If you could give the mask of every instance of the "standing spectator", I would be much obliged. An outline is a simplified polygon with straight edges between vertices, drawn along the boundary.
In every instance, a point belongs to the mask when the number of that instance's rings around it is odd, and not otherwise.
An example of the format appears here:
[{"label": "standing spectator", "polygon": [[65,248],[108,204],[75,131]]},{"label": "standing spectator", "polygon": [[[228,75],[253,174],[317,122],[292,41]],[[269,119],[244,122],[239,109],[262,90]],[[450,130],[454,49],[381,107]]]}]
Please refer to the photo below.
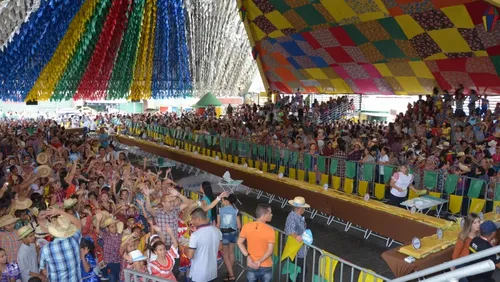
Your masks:
[{"label": "standing spectator", "polygon": [[[305,209],[311,207],[305,201],[304,197],[296,197],[288,202],[294,208],[289,214],[286,220],[285,227],[285,233],[289,236],[295,238],[298,242],[302,242],[302,235],[306,229],[305,219],[303,216]],[[296,281],[301,282],[304,275],[307,271],[304,259],[306,251],[304,244],[299,250],[296,257],[296,265],[300,267],[304,271],[298,275]]]},{"label": "standing spectator", "polygon": [[81,221],[72,215],[58,209],[51,209],[46,212],[46,216],[59,216],[48,225],[48,231],[55,239],[43,247],[41,251],[40,262],[40,268],[44,276],[48,277],[48,280],[52,282],[81,282],[80,253],[80,241],[82,237],[81,232]]},{"label": "standing spectator", "polygon": [[19,237],[15,229],[15,225],[19,218],[16,218],[11,215],[5,215],[0,218],[0,246],[6,251],[7,257],[7,262],[16,262],[19,249],[21,245],[21,241],[19,241]]},{"label": "standing spectator", "polygon": [[17,261],[21,272],[21,278],[22,282],[27,282],[31,276],[36,277],[42,279],[46,278],[39,273],[37,252],[35,242],[35,236],[34,229],[30,226],[23,226],[17,231],[19,237],[23,244],[21,246],[18,253],[18,257]]},{"label": "standing spectator", "polygon": [[235,261],[234,252],[234,248],[238,237],[238,233],[241,229],[241,225],[240,214],[238,210],[235,206],[237,200],[235,194],[231,194],[227,197],[224,197],[222,201],[223,207],[219,209],[219,213],[217,221],[217,227],[221,230],[222,234],[223,250],[223,257],[228,273],[227,281],[234,281],[235,279],[233,267]]},{"label": "standing spectator", "polygon": [[[271,207],[267,204],[259,204],[256,209],[256,221],[245,224],[242,229],[237,244],[240,250],[245,257],[247,257],[247,282],[255,282],[260,280],[262,282],[268,282],[272,281],[272,267],[273,265],[271,257],[274,249],[275,240],[275,236],[273,228],[267,224],[272,218],[272,212]],[[244,245],[245,239],[247,242],[247,246]]]},{"label": "standing spectator", "polygon": [[[114,218],[107,218],[102,225],[101,225],[101,221],[103,216],[104,215],[100,212],[96,214],[96,228],[97,232],[101,235],[103,242],[103,249],[104,261],[108,264],[103,270],[104,277],[108,278],[110,282],[118,282],[120,275],[121,262],[120,255],[120,246],[122,241],[123,223],[113,219]],[[106,231],[101,231],[101,226],[106,228]]]},{"label": "standing spectator", "polygon": [[222,249],[222,232],[216,227],[211,225],[206,212],[201,208],[196,208],[191,214],[191,223],[196,227],[196,231],[191,236],[189,242],[189,248],[187,256],[191,261],[191,269],[189,275],[191,282],[211,282],[216,280],[218,267],[217,266],[217,261],[218,251]]}]

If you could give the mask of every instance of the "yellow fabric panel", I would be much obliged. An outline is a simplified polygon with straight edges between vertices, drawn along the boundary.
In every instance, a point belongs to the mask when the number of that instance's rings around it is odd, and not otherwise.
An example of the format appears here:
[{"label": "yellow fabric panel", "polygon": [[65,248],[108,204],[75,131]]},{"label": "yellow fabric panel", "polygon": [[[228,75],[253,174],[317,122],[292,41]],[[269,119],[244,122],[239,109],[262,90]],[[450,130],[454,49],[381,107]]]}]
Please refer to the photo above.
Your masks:
[{"label": "yellow fabric panel", "polygon": [[345,178],[344,181],[344,185],[343,189],[345,193],[350,194],[354,193],[353,192],[354,186],[353,179],[347,178]]},{"label": "yellow fabric panel", "polygon": [[262,162],[262,170],[263,172],[267,172],[268,170],[268,164],[264,162],[263,164]]},{"label": "yellow fabric panel", "polygon": [[468,11],[464,5],[455,5],[453,6],[452,6],[441,8],[441,10],[452,22],[456,28],[473,28],[475,27],[469,14]]},{"label": "yellow fabric panel", "polygon": [[332,79],[330,80],[332,84],[335,88],[337,93],[351,93],[353,92],[349,85],[342,79],[340,78],[335,78],[337,79]]},{"label": "yellow fabric panel", "polygon": [[300,181],[304,181],[305,179],[305,172],[304,170],[300,170],[299,168],[297,175],[297,179]]},{"label": "yellow fabric panel", "polygon": [[361,271],[358,278],[358,282],[383,282],[383,279],[377,278],[375,277],[371,274]]},{"label": "yellow fabric panel", "polygon": [[[441,193],[437,192],[429,192],[429,195],[433,197],[440,198],[441,198]],[[431,210],[436,210],[436,207],[432,207]]]},{"label": "yellow fabric panel", "polygon": [[409,64],[413,70],[416,76],[417,77],[421,78],[425,78],[434,79],[434,77],[430,71],[425,63],[421,61],[410,61]]},{"label": "yellow fabric panel", "polygon": [[407,198],[411,199],[419,197],[418,196],[418,194],[411,189],[409,189],[409,197]]},{"label": "yellow fabric panel", "polygon": [[202,148],[201,153],[203,154],[201,155],[206,155],[206,148]]},{"label": "yellow fabric panel", "polygon": [[474,55],[477,57],[489,56],[487,52],[488,51],[473,51]]},{"label": "yellow fabric panel", "polygon": [[363,196],[369,192],[368,189],[368,184],[370,184],[366,181],[359,181],[358,184],[358,194],[361,196]]},{"label": "yellow fabric panel", "polygon": [[254,161],[250,159],[248,161],[248,166],[250,167],[254,167]]},{"label": "yellow fabric panel", "polygon": [[449,209],[452,214],[456,214],[460,213],[462,205],[463,196],[454,195],[450,195],[449,202]]},{"label": "yellow fabric panel", "polygon": [[417,78],[415,77],[396,77],[396,79],[404,90],[408,93],[424,93],[425,89],[421,86]]},{"label": "yellow fabric panel", "polygon": [[289,178],[294,179],[296,179],[296,169],[292,168],[290,168],[289,171]]},{"label": "yellow fabric panel", "polygon": [[239,164],[239,156],[234,156],[234,162],[235,164]]},{"label": "yellow fabric panel", "polygon": [[246,160],[246,158],[242,158],[241,161],[242,164],[247,163]]},{"label": "yellow fabric panel", "polygon": [[275,11],[265,14],[265,17],[278,29],[280,29],[293,28],[293,27],[290,23],[279,11],[275,10]]},{"label": "yellow fabric panel", "polygon": [[227,161],[232,162],[233,162],[233,156],[232,155],[228,155],[227,157]]},{"label": "yellow fabric panel", "polygon": [[[253,38],[256,40],[254,41],[259,41],[266,37],[266,35],[257,25],[252,22],[249,24],[253,35]],[[248,1],[251,2],[253,1]]]},{"label": "yellow fabric panel", "polygon": [[222,160],[222,153],[221,152],[217,152],[217,156],[219,157],[219,160]]},{"label": "yellow fabric panel", "polygon": [[382,63],[377,63],[379,64],[373,64],[378,71],[379,71],[382,76],[393,76],[393,75],[389,69],[386,64]]},{"label": "yellow fabric panel", "polygon": [[445,55],[442,51],[441,53],[438,53],[430,56],[424,59],[424,61],[430,60],[434,60],[447,59],[446,53]]},{"label": "yellow fabric panel", "polygon": [[320,0],[321,3],[327,10],[337,22],[339,22],[345,19],[356,17],[355,13],[347,3],[343,0]]},{"label": "yellow fabric panel", "polygon": [[285,170],[285,166],[280,166],[279,169],[279,173],[283,173],[284,175]]},{"label": "yellow fabric panel", "polygon": [[380,200],[384,198],[385,196],[385,184],[376,183],[375,186],[375,193],[374,193],[376,198]]},{"label": "yellow fabric panel", "polygon": [[410,39],[420,34],[425,32],[423,28],[409,15],[406,14],[404,15],[394,17],[394,18],[398,23],[407,37],[409,39]]},{"label": "yellow fabric panel", "polygon": [[326,184],[328,184],[329,176],[330,175],[325,174],[321,174],[321,182],[320,182],[322,187]]},{"label": "yellow fabric panel", "polygon": [[314,172],[308,172],[308,182],[311,184],[316,184],[316,173]]},{"label": "yellow fabric panel", "polygon": [[276,166],[275,164],[270,164],[270,170],[273,171],[275,170]]},{"label": "yellow fabric panel", "polygon": [[469,208],[469,213],[474,213],[478,214],[483,211],[486,201],[485,199],[471,198],[470,197],[471,201]]},{"label": "yellow fabric panel", "polygon": [[278,243],[280,238],[280,235],[278,231],[276,229],[275,231],[275,241],[273,255],[275,256],[279,256],[279,248],[280,244]]},{"label": "yellow fabric panel", "polygon": [[332,257],[325,256],[319,261],[320,276],[326,280],[327,281],[334,281],[336,266],[338,264],[338,260],[337,260]]},{"label": "yellow fabric panel", "polygon": [[223,153],[222,155],[222,159],[225,161],[227,161],[227,154]]},{"label": "yellow fabric panel", "polygon": [[280,30],[276,30],[272,32],[268,35],[271,38],[277,38],[285,36],[285,34]]},{"label": "yellow fabric panel", "polygon": [[262,11],[257,7],[253,1],[243,1],[243,5],[246,9],[247,11],[246,16],[250,22],[251,21],[252,21],[259,16],[263,15]]},{"label": "yellow fabric panel", "polygon": [[368,21],[380,19],[385,17],[384,13],[383,13],[379,11],[375,11],[377,12],[372,12],[360,14],[358,14],[358,18],[359,17],[361,21]]},{"label": "yellow fabric panel", "polygon": [[260,170],[261,164],[261,162],[259,161],[255,161],[255,168],[259,170]]},{"label": "yellow fabric panel", "polygon": [[341,178],[337,176],[333,176],[332,179],[332,188],[336,190],[338,190],[340,188],[341,184]]},{"label": "yellow fabric panel", "polygon": [[327,75],[320,69],[318,68],[308,68],[310,69],[305,69],[312,77],[314,79],[328,79]]},{"label": "yellow fabric panel", "polygon": [[468,44],[458,31],[457,29],[453,28],[444,29],[428,31],[429,36],[437,43],[444,53],[470,52],[471,50]]}]

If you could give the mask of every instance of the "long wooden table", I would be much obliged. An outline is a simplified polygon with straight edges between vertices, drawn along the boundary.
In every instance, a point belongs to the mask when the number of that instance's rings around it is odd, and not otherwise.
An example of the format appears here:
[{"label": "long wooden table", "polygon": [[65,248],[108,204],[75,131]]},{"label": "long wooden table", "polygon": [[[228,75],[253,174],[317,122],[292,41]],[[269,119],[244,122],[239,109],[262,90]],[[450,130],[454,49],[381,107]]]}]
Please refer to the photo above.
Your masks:
[{"label": "long wooden table", "polygon": [[394,215],[387,212],[337,198],[333,193],[327,195],[319,189],[304,189],[307,185],[300,181],[288,179],[284,181],[276,176],[261,172],[260,175],[241,167],[227,162],[210,160],[205,156],[184,151],[126,136],[118,135],[117,140],[124,145],[135,146],[146,152],[186,164],[198,168],[214,175],[221,176],[228,170],[233,179],[243,180],[244,185],[259,190],[281,197],[291,199],[297,196],[303,196],[314,209],[339,218],[405,244],[409,244],[414,237],[424,237],[436,233],[436,227],[401,216]]}]

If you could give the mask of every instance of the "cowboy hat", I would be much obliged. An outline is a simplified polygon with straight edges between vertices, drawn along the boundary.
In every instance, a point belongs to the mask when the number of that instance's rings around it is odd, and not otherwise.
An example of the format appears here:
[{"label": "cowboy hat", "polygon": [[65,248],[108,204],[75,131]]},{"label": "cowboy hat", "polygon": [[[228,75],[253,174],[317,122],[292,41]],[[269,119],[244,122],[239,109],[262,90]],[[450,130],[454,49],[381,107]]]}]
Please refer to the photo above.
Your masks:
[{"label": "cowboy hat", "polygon": [[49,233],[45,232],[41,226],[42,225],[38,225],[35,229],[35,237],[39,238],[43,238],[47,236],[48,234]]},{"label": "cowboy hat", "polygon": [[498,143],[494,140],[492,140],[488,142],[488,146],[493,147],[495,147],[497,144]]},{"label": "cowboy hat", "polygon": [[450,143],[446,141],[442,143],[443,146],[448,147],[450,146]]},{"label": "cowboy hat", "polygon": [[460,157],[465,156],[465,153],[463,152],[458,152],[457,155],[457,157]]},{"label": "cowboy hat", "polygon": [[[112,217],[110,213],[104,210],[102,211],[101,212],[102,216],[101,223],[105,221],[108,218]],[[95,216],[94,216],[92,220],[92,223],[94,227],[97,227],[97,220]]]},{"label": "cowboy hat", "polygon": [[117,229],[117,233],[121,234],[123,231],[124,226],[123,222],[122,222],[111,217],[109,218],[107,218],[102,225],[102,227],[107,227],[113,224],[116,224]]},{"label": "cowboy hat", "polygon": [[436,149],[443,150],[444,149],[443,145],[440,145],[436,146]]},{"label": "cowboy hat", "polygon": [[4,227],[11,224],[16,223],[19,219],[9,214],[7,215],[3,215],[5,216],[0,217],[0,228]]},{"label": "cowboy hat", "polygon": [[53,166],[55,166],[59,164],[63,166],[65,165],[65,162],[63,161],[57,161],[53,163]]},{"label": "cowboy hat", "polygon": [[302,197],[298,196],[293,199],[294,200],[289,200],[288,202],[291,206],[296,207],[307,208],[311,207],[304,201],[306,200]]},{"label": "cowboy hat", "polygon": [[36,174],[40,177],[44,178],[49,176],[52,172],[52,169],[47,165],[42,165],[35,168],[35,174]]},{"label": "cowboy hat", "polygon": [[48,158],[47,154],[42,152],[37,155],[36,160],[38,164],[43,165],[47,163],[48,162]]},{"label": "cowboy hat", "polygon": [[461,163],[458,164],[459,169],[463,171],[464,172],[470,172],[470,168],[467,166]]},{"label": "cowboy hat", "polygon": [[14,210],[24,210],[30,208],[32,205],[32,200],[26,198],[22,200],[19,199],[15,200],[14,204],[13,205]]},{"label": "cowboy hat", "polygon": [[67,217],[63,216],[58,216],[56,220],[48,224],[47,228],[48,228],[49,233],[53,236],[57,238],[68,238],[74,235],[77,231],[78,230],[76,226],[70,222],[70,221]]},{"label": "cowboy hat", "polygon": [[68,208],[72,208],[74,206],[78,203],[78,200],[74,198],[70,198],[68,199],[64,199],[63,206],[66,210]]},{"label": "cowboy hat", "polygon": [[142,253],[140,250],[135,250],[129,253],[129,254],[132,260],[132,262],[142,261],[147,259]]},{"label": "cowboy hat", "polygon": [[23,239],[35,231],[31,226],[27,225],[28,226],[22,226],[18,231],[17,229],[17,233],[19,237],[19,239]]},{"label": "cowboy hat", "polygon": [[126,241],[130,239],[128,238],[132,238],[131,242],[138,240],[140,238],[134,237],[134,234],[127,234],[129,235],[124,235],[122,238],[120,247],[123,247],[125,243],[126,242],[128,242]]}]

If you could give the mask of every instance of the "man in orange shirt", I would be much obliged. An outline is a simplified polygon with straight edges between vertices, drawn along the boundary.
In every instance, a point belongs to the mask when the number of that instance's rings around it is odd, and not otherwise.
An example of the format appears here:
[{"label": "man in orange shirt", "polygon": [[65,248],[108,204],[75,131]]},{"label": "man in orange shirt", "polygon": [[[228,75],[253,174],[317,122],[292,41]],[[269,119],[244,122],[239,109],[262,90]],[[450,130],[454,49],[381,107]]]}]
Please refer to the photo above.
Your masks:
[{"label": "man in orange shirt", "polygon": [[[241,230],[237,244],[244,256],[247,257],[247,267],[248,265],[247,278],[248,282],[255,282],[260,280],[262,282],[270,282],[272,279],[272,265],[273,265],[271,257],[274,249],[275,239],[274,229],[266,223],[272,220],[272,212],[271,207],[267,204],[259,204],[256,209],[256,215],[257,221],[245,224]],[[244,245],[245,239],[247,242],[247,246]]]}]

